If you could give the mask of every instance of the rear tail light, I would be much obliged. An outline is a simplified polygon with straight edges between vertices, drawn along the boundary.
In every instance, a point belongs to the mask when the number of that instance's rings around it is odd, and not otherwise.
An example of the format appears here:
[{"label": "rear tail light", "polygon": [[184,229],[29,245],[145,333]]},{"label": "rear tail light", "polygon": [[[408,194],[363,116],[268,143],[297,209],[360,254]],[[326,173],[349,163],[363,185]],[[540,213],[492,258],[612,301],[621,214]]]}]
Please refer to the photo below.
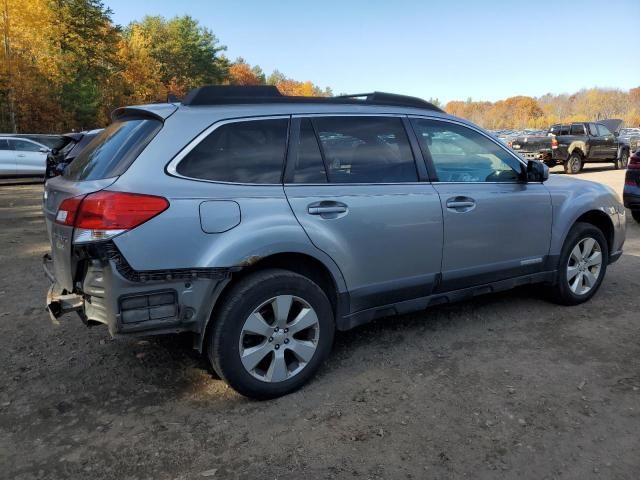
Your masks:
[{"label": "rear tail light", "polygon": [[629,169],[636,170],[640,170],[640,156],[638,152],[637,152],[629,158],[629,161],[627,167]]},{"label": "rear tail light", "polygon": [[554,136],[552,136],[551,141],[551,148],[553,149],[557,149],[558,147],[558,141],[556,137]]},{"label": "rear tail light", "polygon": [[75,227],[73,243],[82,243],[108,239],[138,226],[156,216],[168,208],[169,204],[168,200],[162,197],[139,194],[109,191],[100,191],[84,196],[74,197],[64,200],[61,204],[56,216],[56,223]]}]

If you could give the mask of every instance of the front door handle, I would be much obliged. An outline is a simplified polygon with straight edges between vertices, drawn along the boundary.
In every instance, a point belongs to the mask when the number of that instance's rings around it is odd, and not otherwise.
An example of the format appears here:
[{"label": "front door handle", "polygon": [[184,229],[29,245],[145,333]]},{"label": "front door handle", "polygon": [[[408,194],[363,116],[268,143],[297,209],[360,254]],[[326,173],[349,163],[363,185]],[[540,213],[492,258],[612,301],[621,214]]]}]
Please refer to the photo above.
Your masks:
[{"label": "front door handle", "polygon": [[475,200],[469,197],[457,196],[459,197],[454,197],[447,200],[446,204],[446,208],[457,212],[466,212],[471,210],[475,208],[476,204]]},{"label": "front door handle", "polygon": [[347,205],[340,202],[332,201],[323,201],[310,204],[307,209],[308,213],[312,215],[332,215],[339,214],[348,212]]},{"label": "front door handle", "polygon": [[26,154],[16,154],[18,155],[16,156],[21,158],[26,156]]}]

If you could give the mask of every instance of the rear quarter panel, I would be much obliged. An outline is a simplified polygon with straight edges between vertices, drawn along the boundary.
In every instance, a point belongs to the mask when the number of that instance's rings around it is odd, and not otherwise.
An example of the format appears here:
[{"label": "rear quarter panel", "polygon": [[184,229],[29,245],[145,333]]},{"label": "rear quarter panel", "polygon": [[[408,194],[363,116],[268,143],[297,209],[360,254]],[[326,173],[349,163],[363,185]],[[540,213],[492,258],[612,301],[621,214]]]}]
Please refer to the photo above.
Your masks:
[{"label": "rear quarter panel", "polygon": [[[198,268],[243,266],[273,254],[286,252],[307,254],[321,261],[332,273],[340,292],[345,291],[345,286],[339,269],[329,257],[313,245],[295,218],[287,201],[282,185],[243,185],[191,180],[171,176],[164,170],[170,160],[197,135],[223,116],[216,118],[210,109],[190,109],[182,107],[186,112],[178,112],[167,119],[163,128],[132,165],[109,189],[163,196],[169,200],[170,206],[166,211],[142,225],[115,238],[114,242],[135,270],[159,270],[179,268]],[[220,233],[205,233],[200,218],[200,207],[203,202],[213,200],[233,200],[238,204],[240,212],[240,224]],[[233,117],[234,113],[224,112],[224,119]]]}]

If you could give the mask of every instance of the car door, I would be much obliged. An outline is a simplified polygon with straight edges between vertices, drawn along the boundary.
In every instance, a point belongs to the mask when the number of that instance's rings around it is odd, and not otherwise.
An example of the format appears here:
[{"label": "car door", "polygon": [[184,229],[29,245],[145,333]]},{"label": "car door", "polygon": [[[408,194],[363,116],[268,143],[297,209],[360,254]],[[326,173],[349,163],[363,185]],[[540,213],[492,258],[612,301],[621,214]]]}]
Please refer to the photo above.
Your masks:
[{"label": "car door", "polygon": [[350,293],[351,312],[429,296],[440,271],[442,246],[442,214],[438,193],[426,180],[426,168],[416,164],[412,147],[405,127],[406,119],[399,116],[320,116],[294,117],[285,178],[285,192],[294,214],[314,245],[330,256],[341,270]]},{"label": "car door", "polygon": [[602,144],[602,154],[600,158],[612,160],[617,158],[617,145],[616,138],[612,132],[605,126],[601,124],[597,124],[597,126]]},{"label": "car door", "polygon": [[7,139],[0,139],[0,176],[5,176],[15,175],[16,170],[15,155]]},{"label": "car door", "polygon": [[527,183],[522,180],[523,163],[505,148],[479,130],[461,123],[440,119],[412,118],[412,124],[425,159],[433,170],[434,180],[433,184],[441,199],[444,226],[441,291],[456,290],[543,271],[550,244],[552,213],[550,193],[542,183]]},{"label": "car door", "polygon": [[21,175],[29,175],[44,174],[46,166],[46,153],[42,151],[44,147],[43,146],[31,141],[20,139],[12,139],[9,141],[12,146],[15,154],[16,166],[16,174]]},{"label": "car door", "polygon": [[603,158],[604,152],[604,139],[600,135],[598,131],[597,126],[594,122],[587,124],[589,136],[588,138],[589,150],[586,160],[595,160]]}]

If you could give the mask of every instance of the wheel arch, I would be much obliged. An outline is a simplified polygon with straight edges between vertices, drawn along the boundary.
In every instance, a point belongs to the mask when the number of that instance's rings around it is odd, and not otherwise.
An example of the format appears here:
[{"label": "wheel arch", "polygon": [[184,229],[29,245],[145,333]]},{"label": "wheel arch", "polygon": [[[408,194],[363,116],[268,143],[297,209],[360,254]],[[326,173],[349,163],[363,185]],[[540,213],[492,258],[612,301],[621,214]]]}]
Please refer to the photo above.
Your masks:
[{"label": "wheel arch", "polygon": [[614,226],[612,221],[609,216],[601,210],[594,209],[586,212],[581,215],[574,221],[569,230],[570,231],[576,223],[582,222],[591,224],[601,230],[607,242],[607,252],[612,253],[614,238]]},{"label": "wheel arch", "polygon": [[321,260],[307,253],[297,252],[278,252],[259,258],[251,257],[241,264],[241,269],[233,273],[230,278],[221,283],[212,294],[210,313],[196,338],[194,346],[198,351],[203,352],[206,347],[206,340],[212,327],[215,322],[216,312],[221,305],[226,295],[237,282],[251,274],[262,270],[276,268],[287,270],[304,276],[310,279],[322,289],[331,303],[335,320],[337,325],[342,317],[349,312],[349,298],[341,273],[337,278],[335,272]]},{"label": "wheel arch", "polygon": [[563,233],[562,240],[558,246],[557,252],[560,252],[570,232],[577,223],[588,223],[598,228],[602,233],[607,241],[607,250],[610,255],[613,251],[613,247],[615,232],[615,227],[611,218],[605,211],[594,208],[581,213],[570,223],[568,228]]},{"label": "wheel arch", "polygon": [[573,141],[569,146],[567,150],[569,157],[575,152],[581,155],[584,160],[588,154],[588,144],[583,141]]}]

